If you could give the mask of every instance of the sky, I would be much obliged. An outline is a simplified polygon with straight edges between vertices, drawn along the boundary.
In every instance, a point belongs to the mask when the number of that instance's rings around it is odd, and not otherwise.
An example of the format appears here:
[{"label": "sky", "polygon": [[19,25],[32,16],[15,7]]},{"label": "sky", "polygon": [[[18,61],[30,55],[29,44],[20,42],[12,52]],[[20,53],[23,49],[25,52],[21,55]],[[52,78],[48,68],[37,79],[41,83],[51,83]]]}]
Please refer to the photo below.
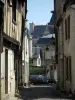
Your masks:
[{"label": "sky", "polygon": [[54,9],[54,5],[53,1],[55,0],[28,0],[27,8],[28,10],[27,16],[28,24],[32,22],[34,22],[35,25],[40,25],[47,24],[50,20],[52,13],[50,12]]}]

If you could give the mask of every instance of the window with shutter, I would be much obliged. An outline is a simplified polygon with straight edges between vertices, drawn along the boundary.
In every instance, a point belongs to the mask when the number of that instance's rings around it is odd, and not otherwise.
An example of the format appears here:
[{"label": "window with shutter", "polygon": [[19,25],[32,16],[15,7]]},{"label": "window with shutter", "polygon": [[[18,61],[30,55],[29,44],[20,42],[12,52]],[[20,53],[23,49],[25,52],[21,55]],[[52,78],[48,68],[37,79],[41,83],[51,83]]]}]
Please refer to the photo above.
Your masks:
[{"label": "window with shutter", "polygon": [[65,40],[67,40],[67,20],[65,20]]},{"label": "window with shutter", "polygon": [[65,61],[66,73],[66,80],[70,81],[71,83],[71,56],[67,57],[65,57]]},{"label": "window with shutter", "polygon": [[68,57],[66,57],[66,80],[68,80]]},{"label": "window with shutter", "polygon": [[67,21],[68,19],[68,39],[70,39],[70,17],[69,15]]},{"label": "window with shutter", "polygon": [[70,15],[66,18],[65,23],[65,40],[70,39]]},{"label": "window with shutter", "polygon": [[69,81],[71,81],[71,56],[68,57],[69,64],[69,68],[68,66],[69,70],[68,71],[70,72],[68,72],[69,74],[68,73]]}]

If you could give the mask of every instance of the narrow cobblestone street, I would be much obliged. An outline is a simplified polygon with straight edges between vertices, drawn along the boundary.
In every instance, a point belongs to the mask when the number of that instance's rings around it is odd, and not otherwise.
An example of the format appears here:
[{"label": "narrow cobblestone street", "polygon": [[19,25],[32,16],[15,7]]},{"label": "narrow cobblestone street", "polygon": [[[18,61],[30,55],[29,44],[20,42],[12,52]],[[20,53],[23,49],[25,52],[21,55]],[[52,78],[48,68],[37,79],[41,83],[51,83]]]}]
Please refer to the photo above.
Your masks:
[{"label": "narrow cobblestone street", "polygon": [[45,86],[47,85],[43,85],[39,86],[32,86],[29,88],[20,88],[20,92],[21,98],[23,100],[73,100],[75,99],[67,98],[69,97],[63,95],[62,93],[61,95],[61,92],[57,90],[56,89],[54,85],[53,86],[51,85]]}]

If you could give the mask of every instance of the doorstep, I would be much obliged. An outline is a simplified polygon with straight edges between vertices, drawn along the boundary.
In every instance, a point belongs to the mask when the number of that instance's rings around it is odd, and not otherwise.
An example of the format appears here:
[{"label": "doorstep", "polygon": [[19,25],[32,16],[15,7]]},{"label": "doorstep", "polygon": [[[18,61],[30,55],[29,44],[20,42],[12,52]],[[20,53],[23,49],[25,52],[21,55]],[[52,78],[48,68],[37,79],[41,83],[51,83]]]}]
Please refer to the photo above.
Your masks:
[{"label": "doorstep", "polygon": [[9,100],[9,95],[8,94],[4,94],[6,95],[1,99],[4,100]]},{"label": "doorstep", "polygon": [[12,98],[9,98],[9,100],[18,100],[18,98],[16,97]]}]

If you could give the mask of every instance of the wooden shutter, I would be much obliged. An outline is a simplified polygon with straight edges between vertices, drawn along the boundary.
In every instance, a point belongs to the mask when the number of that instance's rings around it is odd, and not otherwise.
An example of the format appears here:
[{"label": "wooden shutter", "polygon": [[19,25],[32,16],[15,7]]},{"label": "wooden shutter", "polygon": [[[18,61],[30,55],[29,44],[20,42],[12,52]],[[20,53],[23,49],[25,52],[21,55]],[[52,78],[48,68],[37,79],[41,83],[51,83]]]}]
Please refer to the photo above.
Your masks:
[{"label": "wooden shutter", "polygon": [[68,57],[66,57],[66,65],[67,63],[66,68],[66,77],[68,81]]},{"label": "wooden shutter", "polygon": [[67,40],[67,20],[65,20],[65,40]]},{"label": "wooden shutter", "polygon": [[71,56],[69,56],[69,79],[71,82]]},{"label": "wooden shutter", "polygon": [[69,21],[67,21],[68,27],[68,39],[70,39],[70,17],[69,15],[67,20]]}]

